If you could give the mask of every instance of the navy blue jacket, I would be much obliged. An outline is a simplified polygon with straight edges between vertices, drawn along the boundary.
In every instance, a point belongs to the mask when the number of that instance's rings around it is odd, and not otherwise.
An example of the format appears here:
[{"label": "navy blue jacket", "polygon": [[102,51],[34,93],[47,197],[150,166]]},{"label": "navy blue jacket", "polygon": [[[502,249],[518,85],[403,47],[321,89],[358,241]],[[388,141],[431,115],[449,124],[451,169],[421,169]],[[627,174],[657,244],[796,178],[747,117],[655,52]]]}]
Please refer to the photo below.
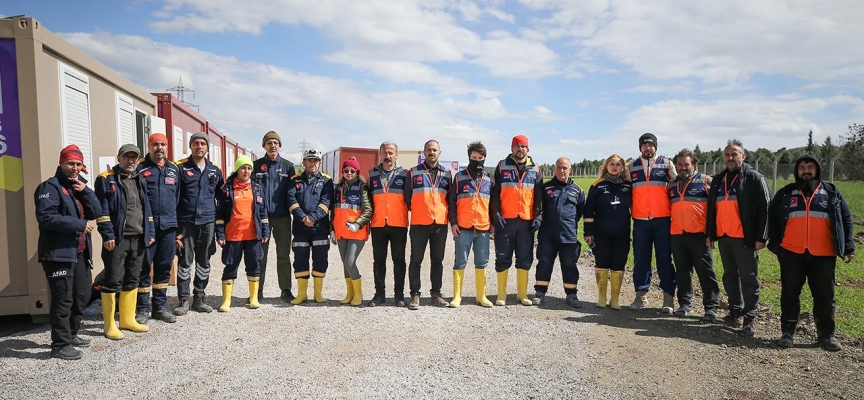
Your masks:
[{"label": "navy blue jacket", "polygon": [[253,162],[253,181],[262,187],[269,217],[276,218],[292,217],[288,210],[289,207],[287,195],[288,190],[292,183],[291,178],[296,174],[294,164],[278,155],[274,161],[265,156],[258,159]]},{"label": "navy blue jacket", "polygon": [[610,236],[625,235],[629,237],[631,232],[631,215],[632,197],[631,182],[624,181],[620,184],[613,183],[603,179],[599,179],[590,186],[587,197],[584,218],[584,236],[592,236],[599,235]]},{"label": "navy blue jacket", "polygon": [[180,197],[177,209],[178,223],[191,223],[195,225],[203,225],[216,222],[216,194],[224,183],[222,172],[218,167],[205,158],[205,167],[202,173],[193,159],[189,158],[178,161],[180,172]]},{"label": "navy blue jacket", "polygon": [[[855,253],[855,245],[853,231],[853,223],[850,210],[847,203],[835,185],[822,181],[822,188],[827,192],[830,206],[832,211],[829,215],[830,221],[835,233],[834,237],[836,254],[840,257]],[[796,187],[794,182],[778,190],[770,204],[768,212],[769,238],[767,245],[768,249],[774,253],[778,253],[785,233],[785,229],[789,214],[790,197]]]},{"label": "navy blue jacket", "polygon": [[[98,199],[93,191],[88,186],[81,192],[74,192],[71,188],[70,180],[62,169],[58,166],[55,176],[41,183],[37,188],[34,194],[36,209],[36,218],[39,225],[38,256],[38,262],[54,262],[73,263],[77,261],[78,236],[86,230],[87,221],[96,219],[101,213]],[[86,259],[92,262],[92,245],[91,236],[88,232],[86,236],[87,247],[84,253]],[[84,211],[84,219],[80,218],[73,199],[74,194],[81,203]],[[78,180],[86,183],[85,179],[79,176]]]},{"label": "navy blue jacket", "polygon": [[[225,240],[225,233],[226,227],[230,221],[234,205],[234,201],[235,193],[233,189],[235,176],[231,176],[227,181],[225,185],[221,188],[219,196],[217,198],[217,218],[215,224],[215,230],[216,238],[220,240]],[[262,187],[255,182],[251,182],[253,193],[253,212],[257,237],[259,240],[270,237],[270,230],[264,191]]]},{"label": "navy blue jacket", "polygon": [[179,201],[180,189],[179,175],[180,171],[178,165],[167,159],[163,167],[159,168],[157,164],[151,160],[149,154],[138,164],[137,172],[147,181],[149,203],[153,214],[155,227],[160,230],[164,230],[178,227],[177,216],[177,206]]},{"label": "navy blue jacket", "polygon": [[[123,238],[123,231],[125,226],[127,206],[126,195],[118,178],[120,171],[119,165],[115,165],[112,170],[104,172],[97,177],[95,183],[95,193],[100,202],[101,213],[97,220],[98,230],[104,241],[114,240],[120,242]],[[141,175],[136,173],[134,177],[128,179],[134,179],[137,183],[139,194],[143,208],[144,244],[149,246],[151,238],[155,239],[155,230],[152,214],[147,196],[147,184]]]},{"label": "navy blue jacket", "polygon": [[582,217],[585,205],[585,198],[583,190],[569,178],[563,184],[557,178],[553,178],[543,184],[535,186],[534,204],[535,222],[540,222],[538,240],[550,241],[556,243],[565,243],[569,244],[578,243],[578,222]]},{"label": "navy blue jacket", "polygon": [[[330,222],[329,214],[334,196],[334,183],[330,176],[319,172],[310,177],[305,171],[292,177],[292,185],[288,190],[287,194],[289,205],[289,210],[294,217],[292,228],[294,232],[319,233],[329,233]],[[306,227],[301,220],[306,216],[311,217],[315,222],[314,227]]]}]

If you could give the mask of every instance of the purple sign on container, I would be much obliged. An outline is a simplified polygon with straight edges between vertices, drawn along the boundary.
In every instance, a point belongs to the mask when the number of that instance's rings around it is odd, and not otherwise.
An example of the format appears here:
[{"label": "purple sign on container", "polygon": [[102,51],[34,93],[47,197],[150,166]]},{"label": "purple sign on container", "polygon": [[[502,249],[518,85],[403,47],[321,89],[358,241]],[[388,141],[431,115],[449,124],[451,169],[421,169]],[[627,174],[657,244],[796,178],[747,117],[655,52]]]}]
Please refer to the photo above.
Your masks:
[{"label": "purple sign on container", "polygon": [[17,65],[14,39],[0,39],[0,157],[7,156],[22,158],[22,152],[18,95]]}]

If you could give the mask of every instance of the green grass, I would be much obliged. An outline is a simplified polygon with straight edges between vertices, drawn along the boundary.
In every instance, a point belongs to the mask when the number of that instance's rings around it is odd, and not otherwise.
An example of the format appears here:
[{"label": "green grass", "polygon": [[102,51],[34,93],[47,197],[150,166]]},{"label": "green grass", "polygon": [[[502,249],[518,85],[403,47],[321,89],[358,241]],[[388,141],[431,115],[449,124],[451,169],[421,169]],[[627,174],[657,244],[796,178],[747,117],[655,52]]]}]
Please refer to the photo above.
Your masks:
[{"label": "green grass", "polygon": [[[856,338],[864,338],[864,255],[860,244],[856,250],[857,256],[849,265],[838,259],[836,274],[837,329],[846,335]],[[770,307],[773,313],[780,314],[780,267],[775,255],[766,250],[760,252],[759,276],[762,283],[761,302]],[[860,233],[864,227],[864,182],[835,182],[849,205],[854,221],[859,222],[853,228],[856,233]],[[810,312],[812,308],[812,296],[806,284],[801,295],[801,312]],[[596,178],[573,178],[586,192]],[[722,277],[723,267],[718,251],[715,251],[715,268],[718,278]],[[628,259],[628,265],[632,270],[633,254],[631,250]],[[777,181],[778,189],[792,181]],[[583,242],[583,249],[587,248]]]}]

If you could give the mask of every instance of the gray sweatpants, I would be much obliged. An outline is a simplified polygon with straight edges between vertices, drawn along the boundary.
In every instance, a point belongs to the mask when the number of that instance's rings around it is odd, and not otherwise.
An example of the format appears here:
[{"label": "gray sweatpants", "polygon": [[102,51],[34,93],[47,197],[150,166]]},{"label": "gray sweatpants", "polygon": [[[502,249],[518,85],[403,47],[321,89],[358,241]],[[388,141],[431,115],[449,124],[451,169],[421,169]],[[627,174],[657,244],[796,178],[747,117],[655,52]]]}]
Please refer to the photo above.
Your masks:
[{"label": "gray sweatpants", "polygon": [[759,258],[758,251],[754,248],[744,246],[744,239],[723,237],[718,239],[719,250],[724,269],[722,280],[728,295],[729,310],[731,315],[755,318],[758,313],[758,305],[760,293],[760,283],[758,277],[758,270]]},{"label": "gray sweatpants", "polygon": [[357,259],[365,244],[365,241],[346,239],[338,239],[338,247],[342,261],[345,278],[355,280],[361,278],[356,262]]}]

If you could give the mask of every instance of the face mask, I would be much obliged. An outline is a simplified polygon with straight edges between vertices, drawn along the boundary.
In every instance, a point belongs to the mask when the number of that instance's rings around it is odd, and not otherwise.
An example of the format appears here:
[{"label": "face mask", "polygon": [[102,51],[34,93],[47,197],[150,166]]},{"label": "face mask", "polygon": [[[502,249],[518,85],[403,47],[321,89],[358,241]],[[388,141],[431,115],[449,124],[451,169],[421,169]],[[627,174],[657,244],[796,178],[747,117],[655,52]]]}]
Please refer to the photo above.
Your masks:
[{"label": "face mask", "polygon": [[479,172],[483,170],[484,168],[484,164],[485,160],[478,161],[476,160],[469,160],[469,162],[468,167],[470,171]]}]

